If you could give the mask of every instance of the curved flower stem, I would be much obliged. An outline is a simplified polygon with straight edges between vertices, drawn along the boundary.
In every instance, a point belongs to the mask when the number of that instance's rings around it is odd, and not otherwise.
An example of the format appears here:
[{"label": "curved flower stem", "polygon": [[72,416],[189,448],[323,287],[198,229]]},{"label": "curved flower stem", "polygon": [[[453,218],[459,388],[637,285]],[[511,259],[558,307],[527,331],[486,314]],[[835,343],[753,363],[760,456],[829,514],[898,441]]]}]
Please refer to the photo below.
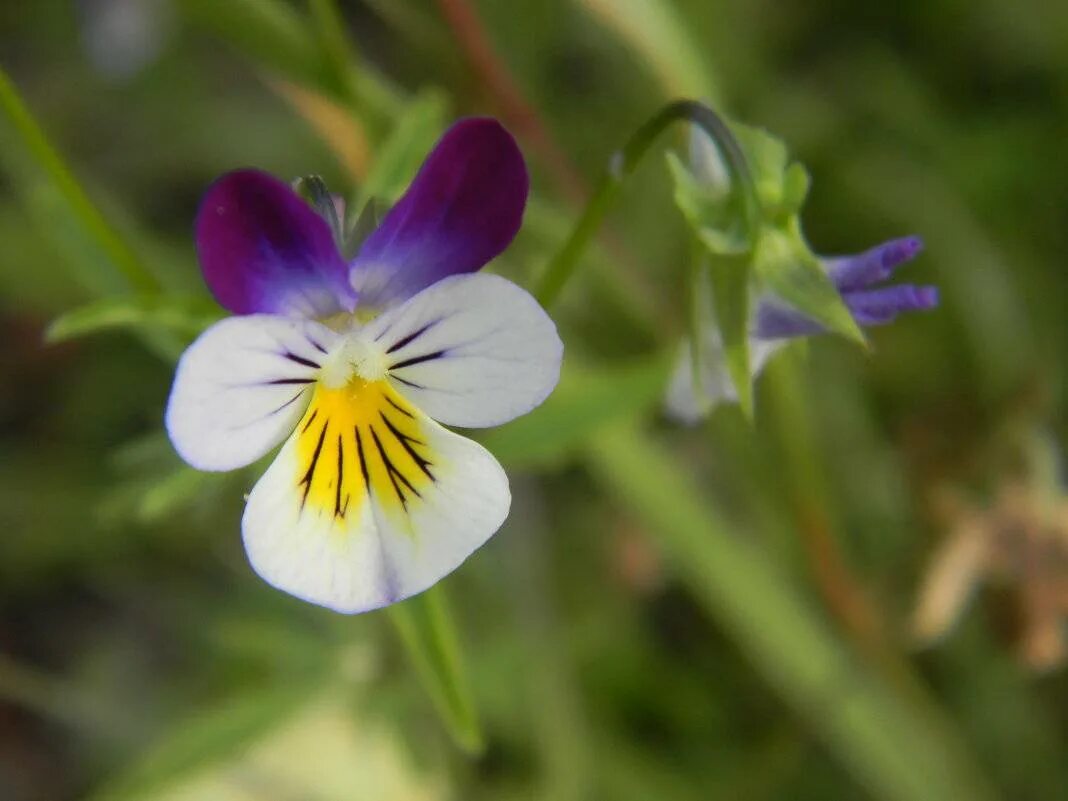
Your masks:
[{"label": "curved flower stem", "polygon": [[634,170],[660,133],[675,121],[685,120],[701,127],[718,146],[729,173],[733,191],[741,191],[747,231],[754,231],[759,213],[759,201],[744,153],[721,116],[704,104],[693,100],[678,100],[667,105],[635,131],[620,151],[612,157],[608,171],[602,178],[567,240],[549,264],[535,292],[536,297],[545,307],[553,303],[573,273],[583,252],[602,221],[624,181]]}]

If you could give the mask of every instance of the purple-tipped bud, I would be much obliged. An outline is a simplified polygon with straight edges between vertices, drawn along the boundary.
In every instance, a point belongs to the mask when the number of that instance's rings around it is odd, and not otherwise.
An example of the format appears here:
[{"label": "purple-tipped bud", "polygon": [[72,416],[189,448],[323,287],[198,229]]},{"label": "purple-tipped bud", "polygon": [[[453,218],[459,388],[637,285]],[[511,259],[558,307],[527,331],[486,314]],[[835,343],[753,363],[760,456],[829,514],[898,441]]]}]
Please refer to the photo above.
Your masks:
[{"label": "purple-tipped bud", "polygon": [[900,313],[928,310],[937,306],[939,298],[937,288],[931,286],[899,285],[875,289],[843,293],[843,298],[859,325],[868,326],[884,324],[893,321]]},{"label": "purple-tipped bud", "polygon": [[[938,289],[932,286],[904,285],[876,287],[872,285],[888,278],[899,265],[912,259],[922,248],[922,241],[917,237],[906,237],[884,243],[855,256],[823,260],[844,302],[858,324],[865,327],[890,323],[901,313],[927,310],[937,307],[939,300]],[[825,332],[825,327],[773,296],[765,296],[758,301],[752,334],[759,339],[768,340],[807,336]]]},{"label": "purple-tipped bud", "polygon": [[894,270],[900,265],[912,259],[922,250],[923,244],[919,237],[911,236],[885,242],[857,255],[823,259],[830,277],[840,291],[845,292],[864,288],[889,278]]}]

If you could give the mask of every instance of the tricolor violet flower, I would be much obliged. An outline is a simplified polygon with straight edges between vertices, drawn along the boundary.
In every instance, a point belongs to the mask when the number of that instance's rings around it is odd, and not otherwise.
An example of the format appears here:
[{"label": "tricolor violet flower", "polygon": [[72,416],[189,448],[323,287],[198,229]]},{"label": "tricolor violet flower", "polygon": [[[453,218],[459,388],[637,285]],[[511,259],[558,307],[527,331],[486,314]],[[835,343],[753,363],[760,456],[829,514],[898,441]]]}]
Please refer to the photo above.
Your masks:
[{"label": "tricolor violet flower", "polygon": [[251,492],[242,519],[242,536],[251,565],[269,584],[301,598],[348,614],[373,609],[421,592],[453,570],[502,526],[511,505],[508,481],[500,465],[484,448],[441,425],[477,428],[500,424],[532,410],[548,396],[558,379],[563,347],[551,320],[529,293],[503,278],[476,272],[508,246],[520,227],[529,185],[523,159],[512,137],[493,119],[466,119],[455,124],[439,142],[404,195],[362,245],[351,264],[342,259],[328,224],[285,183],[257,170],[238,171],[222,177],[208,190],[196,218],[196,244],[205,280],[219,302],[236,315],[211,326],[186,351],[179,364],[166,415],[168,433],[181,456],[199,470],[231,470],[250,464],[284,441],[282,448]]},{"label": "tricolor violet flower", "polygon": [[[939,303],[936,287],[905,284],[882,286],[897,267],[915,257],[923,246],[918,237],[908,237],[886,242],[857,255],[821,258],[821,263],[859,326],[868,327],[890,323],[901,313],[933,309]],[[695,386],[690,344],[684,342],[667,392],[666,409],[670,417],[682,423],[695,424],[722,401],[737,402],[738,394],[726,367],[720,336],[712,315],[709,290],[703,293],[708,301],[705,319],[702,362],[699,372],[700,386]],[[771,356],[793,338],[825,333],[823,326],[768,293],[758,299],[752,318],[750,341],[751,372],[756,378]]]}]

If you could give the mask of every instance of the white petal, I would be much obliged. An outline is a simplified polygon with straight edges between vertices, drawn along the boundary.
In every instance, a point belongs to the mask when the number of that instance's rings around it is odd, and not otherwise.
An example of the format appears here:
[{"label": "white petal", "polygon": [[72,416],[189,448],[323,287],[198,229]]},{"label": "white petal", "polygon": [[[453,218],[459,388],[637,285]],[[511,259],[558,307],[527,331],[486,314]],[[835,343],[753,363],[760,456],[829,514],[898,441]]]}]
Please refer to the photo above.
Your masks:
[{"label": "white petal", "polygon": [[730,176],[719,148],[713,139],[699,125],[691,125],[689,135],[689,161],[691,169],[698,182],[708,189],[717,191],[724,194],[730,189]]},{"label": "white petal", "polygon": [[348,614],[381,607],[423,591],[456,568],[501,526],[511,505],[506,475],[494,458],[480,445],[450,432],[416,410],[384,381],[368,383],[357,380],[342,389],[319,387],[303,419],[249,497],[241,528],[251,566],[270,584],[300,598]]},{"label": "white petal", "polygon": [[[739,397],[728,369],[718,334],[713,327],[706,338],[699,371],[700,386],[695,386],[690,343],[687,339],[680,345],[678,358],[665,395],[665,412],[670,419],[685,425],[694,425],[709,415],[720,402],[737,403]],[[788,340],[768,340],[750,339],[750,369],[754,379],[759,375],[772,355],[782,347]]]},{"label": "white petal", "polygon": [[434,419],[451,426],[480,427],[498,425],[532,410],[546,398],[558,381],[563,347],[553,322],[530,294],[503,278],[488,273],[448,277],[423,290],[398,307],[387,311],[370,323],[363,333],[377,342],[387,354],[389,378],[394,387]]},{"label": "white petal", "polygon": [[303,412],[320,363],[337,335],[318,323],[269,315],[250,315],[227,318],[208,328],[185,352],[179,362],[166,413],[166,427],[177,452],[190,464],[202,470],[229,470],[244,466],[263,456],[291,431]]}]

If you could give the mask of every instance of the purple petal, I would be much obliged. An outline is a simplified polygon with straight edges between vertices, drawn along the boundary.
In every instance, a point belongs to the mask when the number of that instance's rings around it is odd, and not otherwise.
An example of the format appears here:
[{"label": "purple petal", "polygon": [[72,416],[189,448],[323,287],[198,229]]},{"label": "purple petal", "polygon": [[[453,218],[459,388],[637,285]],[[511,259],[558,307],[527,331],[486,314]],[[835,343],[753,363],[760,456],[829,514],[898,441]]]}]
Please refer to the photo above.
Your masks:
[{"label": "purple petal", "polygon": [[319,317],[354,308],[356,295],[348,280],[348,268],[338,252],[329,226],[288,184],[257,170],[241,170],[224,175],[208,189],[197,213],[195,226],[197,250],[205,281],[220,304],[236,314],[264,313],[297,314],[307,317]]},{"label": "purple petal", "polygon": [[893,321],[900,313],[928,310],[936,307],[939,301],[938,290],[931,286],[899,285],[877,289],[843,293],[843,298],[858,323],[863,326],[879,325]]},{"label": "purple petal", "polygon": [[838,289],[843,292],[863,288],[880,281],[886,280],[899,265],[914,258],[922,248],[922,240],[918,237],[912,236],[886,242],[857,255],[823,259],[829,274]]},{"label": "purple petal", "polygon": [[512,137],[497,121],[489,118],[471,118],[459,121],[448,130],[425,161],[408,190],[363,245],[353,265],[352,280],[364,304],[381,307],[394,304],[449,275],[477,271],[506,248],[519,230],[528,192],[528,178],[522,155]]},{"label": "purple petal", "polygon": [[[904,312],[928,310],[938,306],[938,290],[932,286],[900,285],[883,288],[842,293],[842,297],[858,324],[862,326],[872,326],[888,323]],[[753,336],[766,340],[789,338],[823,333],[826,329],[815,321],[771,296],[764,296],[757,304]]]}]

